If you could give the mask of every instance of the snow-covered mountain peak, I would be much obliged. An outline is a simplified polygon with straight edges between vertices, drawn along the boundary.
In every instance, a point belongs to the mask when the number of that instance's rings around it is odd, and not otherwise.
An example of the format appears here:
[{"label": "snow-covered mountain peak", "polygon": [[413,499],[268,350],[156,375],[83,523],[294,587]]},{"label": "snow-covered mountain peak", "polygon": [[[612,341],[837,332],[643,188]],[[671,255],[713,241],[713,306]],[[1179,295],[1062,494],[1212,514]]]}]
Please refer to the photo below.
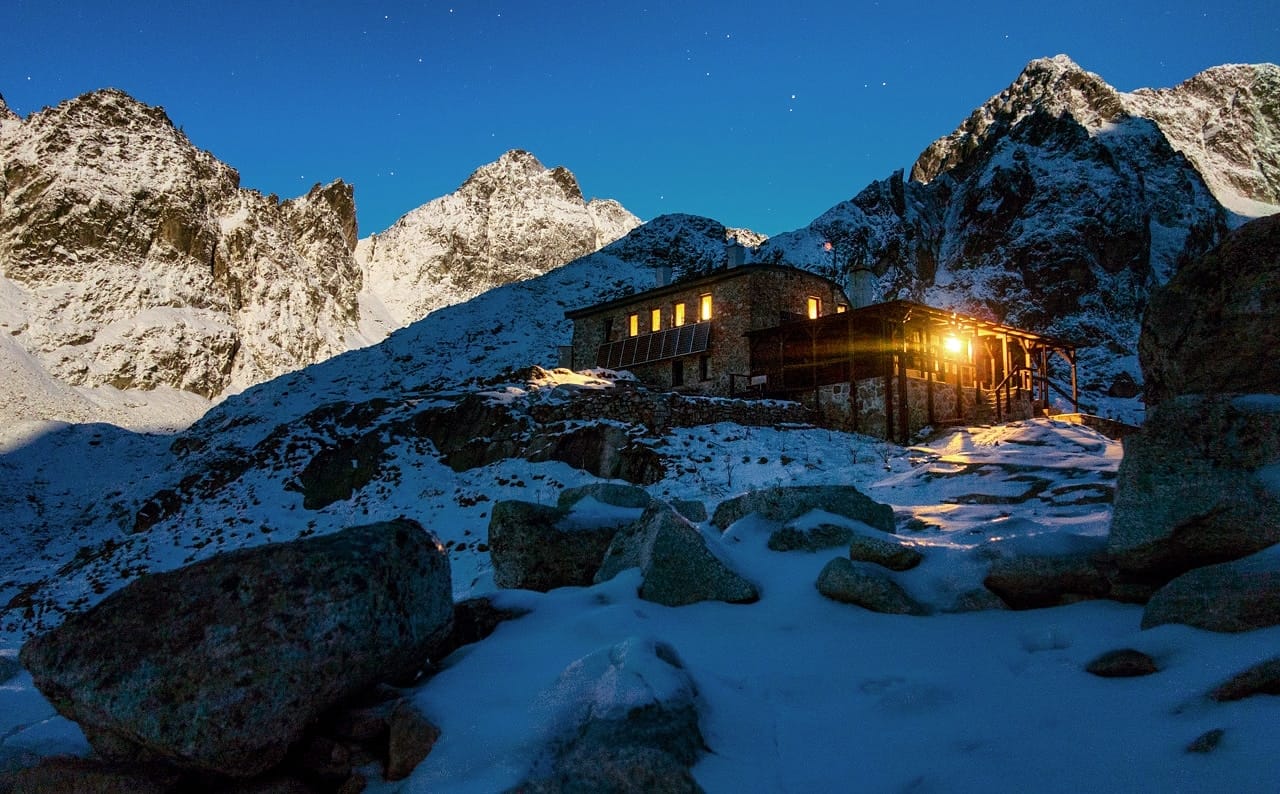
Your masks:
[{"label": "snow-covered mountain peak", "polygon": [[641,222],[615,201],[598,199],[586,202],[575,176],[563,166],[548,169],[530,152],[512,149],[496,161],[476,169],[456,192],[433,200],[403,216],[385,232],[361,240],[356,255],[364,270],[366,291],[361,300],[371,313],[382,313],[389,328],[404,326],[443,306],[463,302],[492,287],[534,277],[618,239]]},{"label": "snow-covered mountain peak", "polygon": [[2,94],[0,94],[0,122],[8,120],[15,120],[19,118],[8,106]]},{"label": "snow-covered mountain peak", "polygon": [[463,194],[473,194],[487,198],[500,191],[514,187],[545,189],[553,195],[557,193],[565,200],[582,202],[584,198],[576,177],[562,165],[548,170],[533,154],[524,150],[516,149],[505,153],[496,161],[476,169],[457,191]]},{"label": "snow-covered mountain peak", "polygon": [[1086,71],[1065,55],[1032,60],[1011,85],[978,108],[951,134],[934,142],[920,156],[912,167],[910,179],[926,184],[958,165],[993,135],[998,136],[1033,114],[1040,113],[1055,117],[1069,116],[1089,130],[1096,130],[1124,116],[1126,111],[1120,94],[1096,74]]}]

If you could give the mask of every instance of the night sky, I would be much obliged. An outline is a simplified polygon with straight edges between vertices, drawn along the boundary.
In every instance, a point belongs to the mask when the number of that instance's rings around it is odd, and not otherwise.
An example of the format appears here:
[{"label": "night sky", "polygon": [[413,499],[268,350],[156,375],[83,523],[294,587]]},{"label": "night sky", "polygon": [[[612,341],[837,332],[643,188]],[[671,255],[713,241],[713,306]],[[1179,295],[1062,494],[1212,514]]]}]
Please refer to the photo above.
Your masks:
[{"label": "night sky", "polygon": [[1032,58],[1065,53],[1121,90],[1171,86],[1214,64],[1280,61],[1280,4],[1273,0],[1201,2],[923,3],[899,2],[569,2],[283,3],[68,2],[7,0],[0,5],[0,94],[22,116],[92,89],[113,86],[166,110],[195,143],[241,171],[243,185],[288,197],[339,177],[355,184],[361,235],[383,230],[410,209],[456,188],[472,170],[514,147],[530,150],[548,165],[565,165],[576,173],[587,196],[614,197],[645,220],[666,212],[691,212],[771,234],[799,227],[871,182],[909,165],[931,141],[948,133],[976,106],[1008,85]]}]

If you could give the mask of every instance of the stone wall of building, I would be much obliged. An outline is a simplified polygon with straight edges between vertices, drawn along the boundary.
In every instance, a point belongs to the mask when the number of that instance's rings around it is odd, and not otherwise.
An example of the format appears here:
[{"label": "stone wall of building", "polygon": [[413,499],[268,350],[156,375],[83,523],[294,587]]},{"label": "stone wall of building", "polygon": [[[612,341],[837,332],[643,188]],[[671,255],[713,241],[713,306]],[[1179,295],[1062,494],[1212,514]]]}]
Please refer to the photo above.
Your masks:
[{"label": "stone wall of building", "polygon": [[529,413],[534,420],[543,424],[566,421],[610,420],[660,431],[673,427],[688,427],[721,422],[730,422],[751,426],[773,426],[781,424],[813,424],[818,418],[814,412],[799,403],[786,401],[737,399],[699,396],[656,391],[619,381],[612,390],[577,390],[571,400],[554,400],[530,406]]},{"label": "stone wall of building", "polygon": [[[730,269],[710,276],[641,293],[630,299],[606,304],[600,310],[574,320],[572,367],[579,370],[595,366],[597,348],[606,342],[625,340],[629,336],[631,314],[636,314],[639,335],[675,327],[676,304],[685,304],[685,323],[698,322],[701,296],[711,294],[712,308],[710,343],[707,352],[627,367],[639,380],[655,388],[713,395],[731,395],[734,385],[743,386],[751,367],[746,332],[779,325],[785,316],[805,316],[809,297],[818,298],[822,314],[833,313],[848,302],[837,285],[817,275],[788,267],[757,265]],[[682,384],[673,383],[673,361],[680,361]],[[660,325],[655,328],[650,314],[656,309],[661,313]],[[731,384],[732,376],[743,376],[743,383]]]}]

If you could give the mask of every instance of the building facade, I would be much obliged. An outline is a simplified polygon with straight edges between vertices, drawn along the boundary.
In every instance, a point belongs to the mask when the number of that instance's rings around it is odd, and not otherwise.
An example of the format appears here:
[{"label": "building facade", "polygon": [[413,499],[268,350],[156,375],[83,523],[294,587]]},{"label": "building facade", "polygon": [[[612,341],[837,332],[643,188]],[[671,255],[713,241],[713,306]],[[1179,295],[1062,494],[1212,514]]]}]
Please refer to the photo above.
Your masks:
[{"label": "building facade", "polygon": [[655,387],[708,395],[728,395],[748,391],[751,365],[746,333],[797,320],[818,318],[848,310],[849,303],[839,285],[801,269],[775,265],[754,264],[728,268],[709,275],[565,313],[575,323],[570,355],[563,363],[573,369],[604,368],[630,371],[640,380]]},{"label": "building facade", "polygon": [[[802,403],[825,425],[905,442],[922,427],[1024,418],[1049,410],[1053,390],[1077,406],[1075,345],[1045,335],[907,301],[890,301],[853,308],[838,284],[806,271],[785,266],[756,264],[729,268],[709,275],[565,313],[575,323],[572,346],[562,365],[575,369],[600,368],[629,371],[649,386],[702,395],[789,399]],[[1050,370],[1053,360],[1067,363],[1070,378],[1054,378]]]}]

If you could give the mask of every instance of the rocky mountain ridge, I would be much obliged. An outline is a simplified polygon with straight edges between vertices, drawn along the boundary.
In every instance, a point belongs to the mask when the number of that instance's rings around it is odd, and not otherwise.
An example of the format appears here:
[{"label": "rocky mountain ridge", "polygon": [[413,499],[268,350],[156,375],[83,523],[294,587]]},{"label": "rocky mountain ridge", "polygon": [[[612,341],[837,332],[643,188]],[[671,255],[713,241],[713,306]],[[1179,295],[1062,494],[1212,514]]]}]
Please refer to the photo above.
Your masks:
[{"label": "rocky mountain ridge", "polygon": [[[1063,56],[1032,61],[1012,85],[973,112],[955,131],[928,146],[905,179],[900,171],[826,212],[805,229],[771,238],[756,254],[760,261],[789,262],[839,279],[848,267],[868,267],[878,276],[880,298],[908,298],[1054,334],[1091,345],[1082,351],[1087,390],[1100,395],[1120,373],[1139,378],[1136,353],[1139,322],[1152,289],[1168,280],[1181,264],[1206,252],[1248,211],[1263,214],[1280,210],[1270,204],[1276,184],[1272,164],[1280,154],[1273,132],[1280,124],[1280,90],[1274,65],[1218,68],[1164,92],[1121,93]],[[1198,135],[1188,117],[1217,119],[1216,135]],[[1218,176],[1219,165],[1238,176]]]},{"label": "rocky mountain ridge", "polygon": [[562,166],[547,170],[530,152],[514,150],[474,172],[454,193],[437,198],[403,216],[389,229],[361,240],[355,252],[366,276],[366,290],[387,309],[396,327],[404,326],[441,307],[459,303],[502,284],[531,278],[613,242],[641,223],[615,200],[599,199],[585,200],[575,176]]},{"label": "rocky mountain ridge", "polygon": [[[81,96],[21,119],[4,107],[0,114],[0,326],[7,332],[0,348],[0,410],[7,420],[44,419],[185,425],[213,399],[378,340],[425,313],[512,279],[527,278],[599,247],[639,223],[615,201],[586,201],[568,169],[545,170],[532,155],[516,151],[477,171],[457,194],[436,200],[411,214],[384,237],[381,255],[357,259],[358,236],[353,187],[339,180],[285,201],[240,187],[238,172],[195,146],[164,112],[112,88]],[[450,245],[437,251],[405,231],[427,227]],[[361,253],[373,254],[367,239]]]}]

